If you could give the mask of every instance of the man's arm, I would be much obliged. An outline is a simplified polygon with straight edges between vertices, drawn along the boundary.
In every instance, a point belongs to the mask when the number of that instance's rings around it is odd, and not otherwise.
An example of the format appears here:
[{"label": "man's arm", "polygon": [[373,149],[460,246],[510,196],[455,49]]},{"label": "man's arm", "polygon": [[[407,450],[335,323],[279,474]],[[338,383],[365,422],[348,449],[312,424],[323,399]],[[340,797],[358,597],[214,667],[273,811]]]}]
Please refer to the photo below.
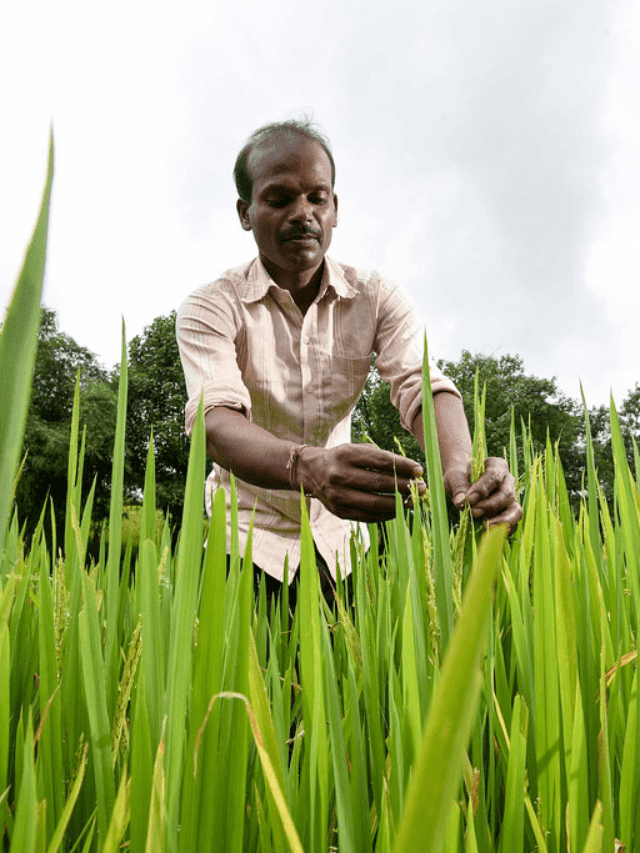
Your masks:
[{"label": "man's arm", "polygon": [[[445,391],[433,395],[436,425],[445,488],[457,508],[462,508],[466,502],[471,506],[474,518],[486,519],[488,525],[508,523],[512,532],[522,516],[522,508],[516,500],[514,479],[504,459],[490,457],[485,460],[485,471],[474,484],[470,486],[472,443],[461,398]],[[424,438],[422,414],[421,409],[414,419],[412,431],[424,451]]]},{"label": "man's arm", "polygon": [[214,461],[247,483],[270,489],[304,489],[305,493],[319,499],[331,512],[340,517],[365,522],[377,522],[392,519],[395,514],[395,485],[404,497],[410,494],[409,482],[417,480],[420,489],[426,488],[420,479],[423,472],[419,463],[366,444],[344,444],[333,448],[305,447],[300,451],[296,465],[294,483],[290,482],[290,471],[287,467],[292,449],[297,446],[292,442],[281,440],[247,419],[241,412],[221,406],[208,411],[205,418],[207,449]]}]

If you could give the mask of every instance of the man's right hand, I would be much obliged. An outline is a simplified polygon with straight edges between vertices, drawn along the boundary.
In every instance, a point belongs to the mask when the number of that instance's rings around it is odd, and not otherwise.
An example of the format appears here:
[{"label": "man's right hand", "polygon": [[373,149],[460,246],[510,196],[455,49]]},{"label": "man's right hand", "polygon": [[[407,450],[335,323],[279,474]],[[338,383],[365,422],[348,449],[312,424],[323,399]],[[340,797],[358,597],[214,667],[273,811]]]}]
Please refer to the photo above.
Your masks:
[{"label": "man's right hand", "polygon": [[418,463],[412,460],[367,444],[344,444],[333,448],[305,447],[300,451],[297,467],[297,479],[307,493],[321,501],[327,509],[338,517],[369,523],[387,521],[395,516],[395,495],[396,487],[403,497],[410,496],[410,482],[417,481],[419,492],[425,492],[426,486],[422,479],[423,469]]},{"label": "man's right hand", "polygon": [[[298,455],[294,488],[303,487],[305,492],[320,500],[330,512],[342,518],[372,523],[388,520],[395,516],[395,484],[403,497],[409,497],[411,480],[418,480],[418,489],[425,492],[426,486],[421,479],[423,471],[419,463],[368,444],[345,444],[332,448],[304,446]],[[293,444],[278,439],[246,418],[242,413],[222,406],[209,411],[205,418],[208,451],[216,462],[246,482],[268,489],[291,489],[289,462]]]}]

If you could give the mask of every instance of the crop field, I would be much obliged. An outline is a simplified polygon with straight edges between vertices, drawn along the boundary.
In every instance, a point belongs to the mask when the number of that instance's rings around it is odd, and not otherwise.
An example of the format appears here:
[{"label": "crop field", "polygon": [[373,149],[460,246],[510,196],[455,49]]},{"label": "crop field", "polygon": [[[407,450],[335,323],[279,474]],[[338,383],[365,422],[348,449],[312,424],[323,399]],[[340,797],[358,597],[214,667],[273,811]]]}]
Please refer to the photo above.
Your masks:
[{"label": "crop field", "polygon": [[[225,552],[226,510],[222,493],[216,496],[206,545],[203,540],[204,420],[200,412],[194,432],[182,524],[175,548],[169,527],[157,528],[153,443],[149,451],[138,551],[121,541],[127,374],[124,343],[109,519],[96,562],[87,556],[93,496],[82,492],[83,439],[76,403],[69,454],[64,541],[56,541],[48,505],[31,541],[25,542],[12,503],[37,333],[49,190],[0,338],[0,453],[0,819],[4,848],[12,853],[274,851],[362,853],[628,851],[640,849],[640,703],[638,699],[637,640],[640,609],[640,458],[634,446],[634,471],[629,467],[615,409],[610,410],[616,476],[613,506],[600,493],[589,440],[585,449],[585,485],[577,508],[570,502],[557,454],[551,445],[536,455],[525,424],[513,424],[506,454],[520,485],[525,517],[511,538],[499,527],[484,535],[466,513],[450,531],[441,475],[426,362],[423,388],[429,495],[406,512],[398,496],[398,513],[366,552],[354,537],[354,604],[346,604],[340,588],[332,611],[319,593],[310,528],[303,526],[298,608],[254,598],[250,542],[244,554],[233,537],[229,572]],[[475,458],[482,457],[482,398],[476,400]]]}]

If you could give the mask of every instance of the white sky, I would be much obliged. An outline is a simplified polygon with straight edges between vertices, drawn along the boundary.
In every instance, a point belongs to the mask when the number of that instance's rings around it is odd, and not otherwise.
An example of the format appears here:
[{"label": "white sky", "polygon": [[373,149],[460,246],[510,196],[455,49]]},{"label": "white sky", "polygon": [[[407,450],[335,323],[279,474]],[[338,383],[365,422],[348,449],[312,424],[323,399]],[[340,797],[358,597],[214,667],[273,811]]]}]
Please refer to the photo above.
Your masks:
[{"label": "white sky", "polygon": [[634,0],[447,0],[326,0],[313,6],[292,0],[221,0],[173,3],[113,0],[108,4],[22,0],[0,13],[0,311],[7,305],[35,220],[43,184],[50,122],[54,125],[56,163],[44,302],[58,313],[61,329],[95,352],[107,368],[119,360],[122,316],[130,339],[154,319],[177,307],[188,291],[255,255],[253,239],[238,225],[231,172],[236,154],[250,132],[263,123],[310,112],[330,137],[336,157],[340,220],[330,253],[337,260],[382,271],[401,281],[421,308],[433,356],[457,359],[462,349],[489,354],[520,354],[527,372],[557,379],[563,391],[577,400],[582,379],[589,405],[607,402],[610,388],[619,403],[640,379],[640,293],[637,258],[640,217],[640,5]]}]

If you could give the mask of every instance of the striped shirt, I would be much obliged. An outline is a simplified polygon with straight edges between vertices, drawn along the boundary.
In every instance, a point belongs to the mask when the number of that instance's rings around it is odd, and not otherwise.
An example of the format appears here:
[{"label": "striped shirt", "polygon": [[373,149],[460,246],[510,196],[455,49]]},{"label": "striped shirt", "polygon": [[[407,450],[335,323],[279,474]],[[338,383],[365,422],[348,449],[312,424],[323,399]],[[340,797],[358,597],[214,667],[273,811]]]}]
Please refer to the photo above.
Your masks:
[{"label": "striped shirt", "polygon": [[[177,335],[188,393],[185,415],[186,434],[191,434],[202,394],[206,412],[218,405],[238,410],[279,439],[330,448],[350,441],[351,414],[363,389],[373,357],[381,376],[391,384],[391,402],[398,408],[403,426],[409,430],[420,408],[424,331],[414,306],[398,285],[374,272],[361,271],[325,258],[323,276],[317,297],[304,316],[288,291],[277,286],[258,259],[223,274],[217,281],[197,288],[181,305],[177,319]],[[252,548],[255,565],[282,581],[287,553],[290,582],[300,563],[301,496],[298,492],[260,488],[236,479],[240,545],[244,549],[253,516]],[[367,544],[367,527],[332,515],[319,500],[306,498],[314,542],[335,577],[336,560],[343,575],[350,571],[350,536],[358,525]],[[206,482],[205,503],[210,514],[212,493],[222,486],[226,494],[229,514],[230,473],[216,464]],[[432,391],[459,392],[435,365],[431,365]]]}]

